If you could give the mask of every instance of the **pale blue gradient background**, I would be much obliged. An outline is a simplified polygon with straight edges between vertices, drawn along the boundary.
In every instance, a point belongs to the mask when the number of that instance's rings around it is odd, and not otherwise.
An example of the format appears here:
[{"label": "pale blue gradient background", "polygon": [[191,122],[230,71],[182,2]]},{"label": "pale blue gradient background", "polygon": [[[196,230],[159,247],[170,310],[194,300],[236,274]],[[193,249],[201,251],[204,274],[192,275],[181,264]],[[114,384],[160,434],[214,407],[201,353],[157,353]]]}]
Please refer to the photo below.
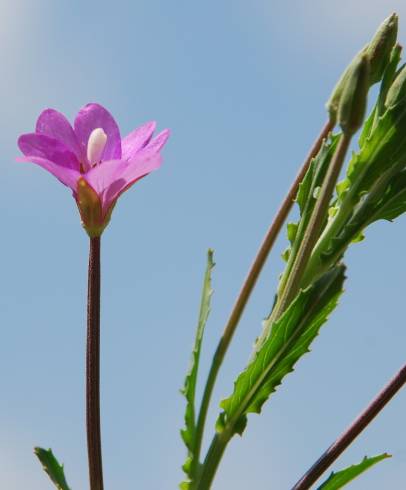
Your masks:
[{"label": "pale blue gradient background", "polygon": [[[72,118],[83,104],[95,100],[110,108],[125,134],[146,120],[157,119],[160,128],[170,127],[174,133],[164,152],[165,165],[121,198],[103,240],[102,380],[102,420],[106,489],[173,490],[180,480],[184,450],[177,433],[183,422],[184,403],[178,391],[186,371],[195,325],[207,247],[216,249],[215,294],[202,357],[203,374],[244,276],[272,216],[325,117],[324,102],[344,66],[368,40],[382,19],[395,10],[401,15],[400,41],[406,43],[406,7],[403,0],[227,1],[104,1],[0,0],[2,24],[0,35],[1,73],[1,238],[0,447],[0,488],[10,490],[43,490],[52,488],[31,452],[34,445],[51,446],[64,465],[73,490],[88,488],[84,422],[84,359],[87,240],[69,191],[35,165],[15,163],[17,134],[31,131],[41,109],[54,106]],[[314,345],[313,353],[306,357],[264,408],[263,416],[251,416],[244,438],[232,440],[213,488],[217,490],[288,489],[405,361],[406,217],[393,224],[381,223],[368,230],[366,242],[353,246],[347,258],[349,280],[339,308]],[[406,487],[406,390],[397,398],[335,465],[336,469],[386,450],[394,455],[352,485],[351,489],[400,489]],[[276,279],[283,266],[278,254],[285,248],[284,236],[278,243],[234,340],[213,400],[230,393],[234,377],[245,364],[262,319],[271,307]],[[208,427],[212,426],[218,410],[212,410]]]}]

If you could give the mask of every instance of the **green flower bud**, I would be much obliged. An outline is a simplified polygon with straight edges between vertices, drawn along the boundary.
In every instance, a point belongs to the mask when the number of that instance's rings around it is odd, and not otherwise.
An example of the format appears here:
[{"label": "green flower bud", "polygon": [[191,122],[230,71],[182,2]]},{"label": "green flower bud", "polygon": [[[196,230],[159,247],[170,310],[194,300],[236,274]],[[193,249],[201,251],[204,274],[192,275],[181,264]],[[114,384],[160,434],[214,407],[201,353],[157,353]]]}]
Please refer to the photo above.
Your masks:
[{"label": "green flower bud", "polygon": [[362,125],[365,114],[367,102],[367,96],[369,88],[369,58],[364,52],[351,64],[342,92],[338,109],[338,122],[344,133],[351,134],[355,133]]},{"label": "green flower bud", "polygon": [[370,85],[379,82],[382,78],[385,69],[390,59],[392,49],[396,42],[398,30],[398,17],[394,12],[392,15],[383,21],[372,40],[369,44],[366,52],[369,58],[370,66]]},{"label": "green flower bud", "polygon": [[337,118],[337,114],[339,106],[343,91],[353,64],[356,63],[360,56],[366,53],[368,46],[365,46],[356,56],[349,65],[346,69],[341,76],[334,89],[326,105],[329,115],[330,121],[335,124]]},{"label": "green flower bud", "polygon": [[391,14],[381,25],[370,43],[363,48],[355,57],[343,73],[335,87],[326,105],[329,115],[330,121],[336,122],[338,110],[343,91],[347,81],[349,74],[352,70],[353,65],[357,63],[359,59],[362,55],[366,55],[369,59],[370,67],[368,86],[372,85],[382,79],[384,71],[390,60],[392,50],[396,42],[398,26],[398,18],[396,14]]},{"label": "green flower bud", "polygon": [[390,87],[387,94],[385,101],[385,106],[389,108],[394,106],[402,99],[406,97],[406,65],[404,65],[399,71],[394,81]]}]

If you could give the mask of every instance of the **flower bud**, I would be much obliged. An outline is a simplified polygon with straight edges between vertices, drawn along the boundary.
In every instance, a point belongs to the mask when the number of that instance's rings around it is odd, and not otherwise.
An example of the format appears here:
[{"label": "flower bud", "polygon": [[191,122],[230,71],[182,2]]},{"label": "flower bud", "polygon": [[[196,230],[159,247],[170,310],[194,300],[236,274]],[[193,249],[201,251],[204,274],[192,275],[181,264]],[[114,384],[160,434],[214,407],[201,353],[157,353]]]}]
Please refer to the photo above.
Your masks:
[{"label": "flower bud", "polygon": [[391,14],[381,25],[370,43],[363,48],[356,56],[344,72],[335,87],[326,105],[331,122],[335,123],[337,118],[337,114],[344,88],[348,78],[354,64],[356,64],[362,55],[366,55],[369,58],[370,68],[368,87],[381,80],[386,67],[390,59],[392,50],[396,42],[398,26],[398,18],[396,14]]},{"label": "flower bud", "polygon": [[351,134],[355,133],[362,124],[364,118],[367,102],[367,97],[369,86],[369,57],[363,52],[351,65],[347,77],[344,84],[338,108],[338,122],[344,133]]},{"label": "flower bud", "polygon": [[329,115],[330,120],[332,123],[336,123],[338,110],[340,103],[343,91],[345,87],[350,73],[352,69],[353,65],[357,63],[360,57],[366,54],[368,47],[369,46],[365,46],[355,57],[350,64],[346,69],[341,76],[334,89],[326,105]]},{"label": "flower bud", "polygon": [[389,108],[394,106],[402,99],[406,97],[406,64],[400,70],[388,91],[385,102],[385,106]]},{"label": "flower bud", "polygon": [[396,42],[398,30],[398,16],[394,13],[383,21],[372,40],[367,47],[366,53],[369,58],[370,66],[370,85],[379,82],[382,78],[385,69],[390,59],[392,49]]}]

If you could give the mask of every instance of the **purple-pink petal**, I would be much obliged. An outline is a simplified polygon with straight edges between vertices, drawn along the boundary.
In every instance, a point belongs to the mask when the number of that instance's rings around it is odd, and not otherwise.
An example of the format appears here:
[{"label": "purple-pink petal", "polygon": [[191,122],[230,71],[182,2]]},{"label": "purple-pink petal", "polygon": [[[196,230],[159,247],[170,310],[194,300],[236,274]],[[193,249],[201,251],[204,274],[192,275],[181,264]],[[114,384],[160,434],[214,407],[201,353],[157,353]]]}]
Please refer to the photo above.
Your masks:
[{"label": "purple-pink petal", "polygon": [[160,167],[163,158],[159,154],[147,155],[143,158],[136,157],[136,159],[130,162],[123,173],[119,176],[121,177],[116,181],[106,190],[104,198],[106,202],[106,211],[117,198],[137,181]]},{"label": "purple-pink petal", "polygon": [[65,116],[59,112],[53,109],[45,109],[40,115],[37,120],[36,127],[36,132],[56,139],[63,143],[68,149],[74,153],[79,161],[83,159],[83,155],[76,136],[71,125]]},{"label": "purple-pink petal", "polygon": [[151,121],[137,128],[127,135],[122,141],[122,159],[129,160],[135,157],[137,152],[141,149],[145,147],[150,141],[154,131],[156,127],[156,121]]},{"label": "purple-pink petal", "polygon": [[113,160],[121,158],[121,140],[119,128],[111,114],[99,104],[91,103],[83,107],[79,112],[74,122],[74,131],[81,147],[82,154],[85,156],[86,160],[81,160],[88,163],[86,156],[89,137],[93,130],[97,128],[103,129],[107,136],[107,140],[101,160]]},{"label": "purple-pink petal", "polygon": [[162,158],[159,154],[153,153],[148,153],[142,157],[138,157],[128,162],[123,160],[119,160],[104,162],[100,165],[94,167],[88,172],[84,176],[86,180],[98,194],[101,200],[103,212],[105,213],[119,196],[123,192],[135,182],[160,166]]},{"label": "purple-pink petal", "polygon": [[76,195],[77,188],[77,184],[78,180],[81,176],[80,172],[74,169],[61,166],[53,162],[41,157],[31,155],[24,158],[19,158],[16,160],[21,162],[28,161],[37,164],[52,174],[62,183],[72,189],[72,190]]},{"label": "purple-pink petal", "polygon": [[60,141],[44,134],[32,133],[19,136],[18,145],[23,154],[31,161],[31,157],[38,157],[52,162],[64,168],[79,170],[80,165],[75,154],[70,150]]},{"label": "purple-pink petal", "polygon": [[150,141],[145,147],[145,151],[150,151],[156,153],[160,151],[165,144],[168,139],[170,135],[170,131],[169,129],[165,129]]}]

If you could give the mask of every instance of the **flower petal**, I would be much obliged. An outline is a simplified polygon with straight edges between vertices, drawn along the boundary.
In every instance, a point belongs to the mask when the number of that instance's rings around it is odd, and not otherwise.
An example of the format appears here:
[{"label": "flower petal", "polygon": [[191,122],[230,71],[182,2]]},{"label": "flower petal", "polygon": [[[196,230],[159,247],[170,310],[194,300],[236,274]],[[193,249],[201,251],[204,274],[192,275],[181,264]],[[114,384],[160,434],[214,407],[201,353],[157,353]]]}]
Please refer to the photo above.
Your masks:
[{"label": "flower petal", "polygon": [[74,169],[61,166],[55,163],[44,158],[39,157],[35,156],[28,156],[25,158],[18,158],[17,161],[24,162],[28,161],[37,164],[52,174],[62,183],[72,189],[72,191],[76,194],[78,180],[81,176],[80,172]]},{"label": "flower petal", "polygon": [[30,133],[19,136],[18,145],[23,154],[27,157],[37,157],[48,160],[64,168],[69,168],[79,170],[80,166],[75,154],[66,147],[63,143],[52,137],[42,134],[34,133]]},{"label": "flower petal", "polygon": [[36,127],[36,132],[42,134],[49,136],[58,140],[63,143],[66,147],[75,154],[79,161],[81,160],[83,156],[76,136],[71,125],[65,116],[59,112],[53,109],[45,109],[40,115],[37,120]]},{"label": "flower petal", "polygon": [[127,135],[121,142],[122,146],[122,158],[125,160],[129,160],[135,157],[137,152],[141,149],[145,147],[150,141],[153,133],[156,127],[156,121],[151,121],[137,128]]},{"label": "flower petal", "polygon": [[87,172],[84,174],[84,178],[98,194],[101,197],[104,191],[123,174],[129,163],[123,160],[111,160],[109,161],[105,161],[93,167]]},{"label": "flower petal", "polygon": [[155,137],[145,146],[145,150],[151,151],[154,152],[159,152],[165,144],[168,139],[170,135],[170,131],[169,129],[165,129]]},{"label": "flower petal", "polygon": [[93,130],[97,128],[103,129],[107,136],[107,140],[101,160],[121,159],[121,139],[119,129],[114,119],[108,111],[99,104],[91,103],[85,106],[81,109],[76,117],[74,124],[74,130],[80,145],[83,156],[87,154],[87,148],[89,137]]},{"label": "flower petal", "polygon": [[141,157],[137,157],[129,162],[122,160],[118,160],[106,162],[94,167],[84,175],[87,181],[99,195],[102,203],[103,213],[106,213],[112,204],[117,200],[120,195],[139,179],[145,176],[160,166],[163,158],[157,153],[148,153]]}]

